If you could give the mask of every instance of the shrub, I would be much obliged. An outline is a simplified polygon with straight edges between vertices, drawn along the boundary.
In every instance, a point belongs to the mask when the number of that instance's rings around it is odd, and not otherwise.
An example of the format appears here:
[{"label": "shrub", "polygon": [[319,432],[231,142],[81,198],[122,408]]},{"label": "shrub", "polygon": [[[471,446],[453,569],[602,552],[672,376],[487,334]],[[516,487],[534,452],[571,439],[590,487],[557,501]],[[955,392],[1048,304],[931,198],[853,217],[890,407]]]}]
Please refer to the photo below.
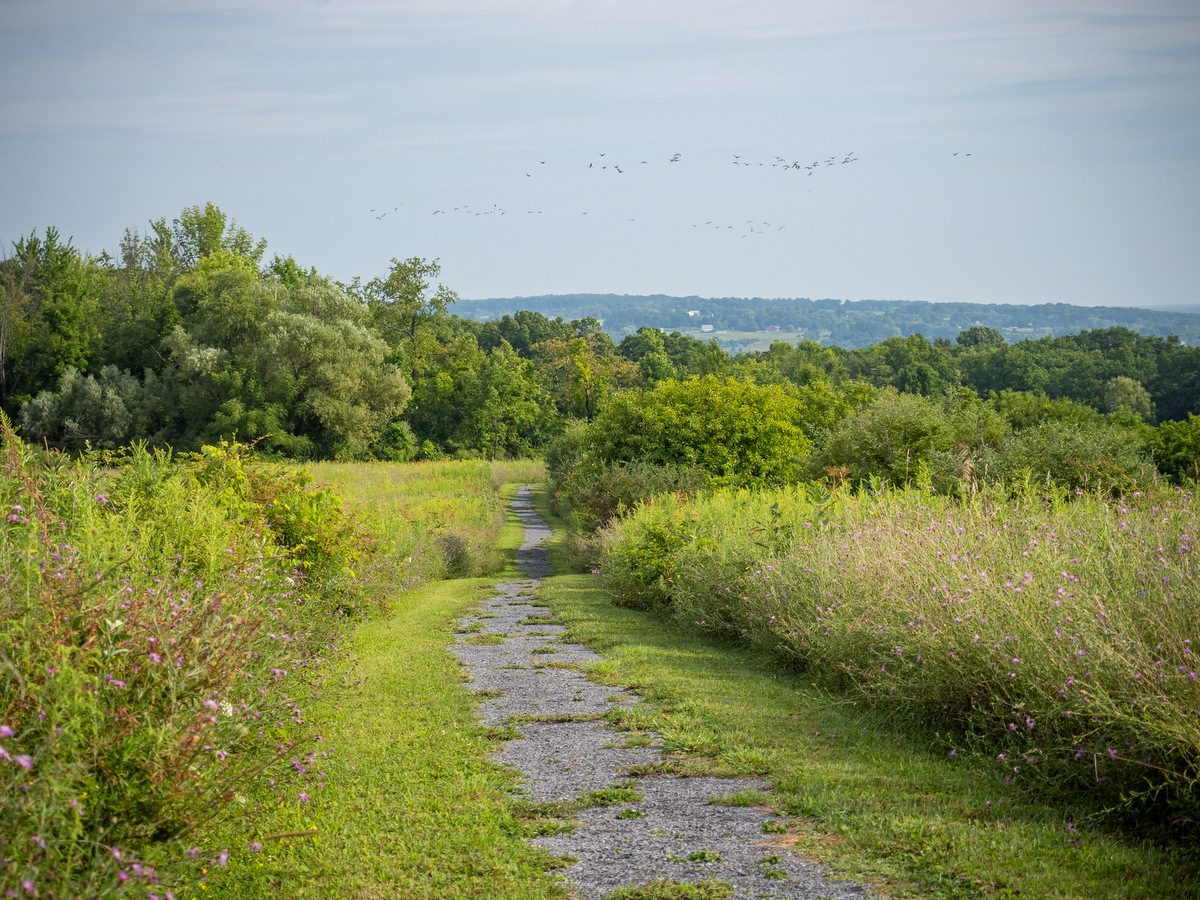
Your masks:
[{"label": "shrub", "polygon": [[635,462],[682,469],[701,468],[713,484],[760,484],[786,481],[794,476],[813,445],[801,428],[805,406],[778,386],[760,386],[750,382],[704,375],[681,382],[670,378],[658,383],[652,390],[619,392],[610,399],[587,431],[583,468]]},{"label": "shrub", "polygon": [[933,451],[949,449],[950,441],[941,412],[935,402],[919,395],[901,393],[889,388],[834,430],[809,463],[808,472],[813,478],[830,471],[843,472],[847,481],[857,486],[867,483],[872,477],[896,485],[905,485],[917,476],[923,463],[927,466]]},{"label": "shrub", "polygon": [[1194,482],[1200,482],[1200,418],[1190,413],[1186,422],[1178,421],[1163,422],[1148,435],[1148,442],[1159,470],[1177,481],[1188,479]]},{"label": "shrub", "polygon": [[656,465],[640,462],[591,464],[570,471],[555,493],[556,509],[565,513],[579,529],[590,532],[635,509],[640,504],[663,492],[689,497],[704,489],[709,474],[699,467]]},{"label": "shrub", "polygon": [[1117,492],[1132,491],[1152,480],[1155,473],[1153,461],[1142,448],[1141,436],[1136,430],[1108,424],[1081,428],[1073,423],[1045,422],[1008,437],[989,460],[992,474],[1002,479],[1017,480],[1027,475],[1034,480],[1073,489],[1102,489]]}]

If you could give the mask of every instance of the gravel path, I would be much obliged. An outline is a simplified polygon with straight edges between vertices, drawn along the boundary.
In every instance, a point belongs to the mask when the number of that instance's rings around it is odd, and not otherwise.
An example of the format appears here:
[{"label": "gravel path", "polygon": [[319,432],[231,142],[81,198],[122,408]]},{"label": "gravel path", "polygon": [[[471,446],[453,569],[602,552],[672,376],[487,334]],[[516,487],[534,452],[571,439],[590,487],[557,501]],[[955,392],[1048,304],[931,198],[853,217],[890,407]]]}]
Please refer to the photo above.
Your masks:
[{"label": "gravel path", "polygon": [[522,737],[507,741],[497,757],[520,772],[522,797],[532,801],[577,800],[583,793],[631,783],[642,798],[633,802],[582,809],[573,816],[578,825],[572,832],[537,837],[534,842],[554,853],[578,860],[562,871],[581,898],[598,898],[621,886],[663,879],[692,882],[715,878],[730,883],[738,898],[860,898],[868,896],[864,886],[824,878],[821,866],[801,860],[762,829],[775,816],[761,809],[710,804],[710,798],[749,789],[768,790],[765,781],[661,775],[628,778],[625,767],[652,762],[661,756],[658,748],[623,748],[621,733],[589,719],[639,699],[635,694],[591,683],[578,671],[556,667],[560,663],[591,664],[601,657],[580,645],[560,642],[563,629],[544,607],[532,606],[538,579],[550,574],[544,543],[552,534],[533,507],[528,488],[522,488],[513,508],[525,523],[525,539],[517,559],[529,579],[500,584],[478,613],[464,618],[454,651],[473,679],[471,688],[486,695],[479,708],[485,724],[514,727]]}]

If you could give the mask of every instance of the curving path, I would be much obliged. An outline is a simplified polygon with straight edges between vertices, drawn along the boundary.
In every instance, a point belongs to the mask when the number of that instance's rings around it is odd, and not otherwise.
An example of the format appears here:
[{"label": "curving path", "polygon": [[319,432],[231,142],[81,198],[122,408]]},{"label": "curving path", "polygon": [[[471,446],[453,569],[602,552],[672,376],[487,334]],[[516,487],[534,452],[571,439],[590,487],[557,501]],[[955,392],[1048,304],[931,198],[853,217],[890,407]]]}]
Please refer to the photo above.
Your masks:
[{"label": "curving path", "polygon": [[694,882],[713,878],[730,883],[737,897],[843,900],[868,896],[864,886],[825,878],[821,868],[770,842],[771,834],[763,834],[763,823],[776,817],[760,809],[709,804],[709,798],[748,789],[767,790],[765,781],[660,775],[629,778],[625,767],[652,762],[661,756],[658,748],[622,748],[620,733],[595,720],[618,705],[638,701],[636,694],[591,683],[582,673],[560,664],[591,665],[602,658],[581,645],[560,642],[564,626],[534,603],[533,591],[550,570],[544,545],[552,531],[534,510],[528,486],[522,488],[512,507],[525,524],[525,538],[517,559],[528,579],[497,585],[496,594],[459,624],[464,632],[453,650],[472,677],[470,688],[485,695],[479,710],[486,725],[514,727],[521,737],[506,742],[497,757],[521,773],[520,792],[530,801],[574,800],[587,792],[633,781],[642,798],[635,802],[582,809],[573,816],[578,825],[573,831],[536,838],[534,842],[554,853],[578,860],[562,871],[581,898],[601,897],[618,887],[663,879]]}]

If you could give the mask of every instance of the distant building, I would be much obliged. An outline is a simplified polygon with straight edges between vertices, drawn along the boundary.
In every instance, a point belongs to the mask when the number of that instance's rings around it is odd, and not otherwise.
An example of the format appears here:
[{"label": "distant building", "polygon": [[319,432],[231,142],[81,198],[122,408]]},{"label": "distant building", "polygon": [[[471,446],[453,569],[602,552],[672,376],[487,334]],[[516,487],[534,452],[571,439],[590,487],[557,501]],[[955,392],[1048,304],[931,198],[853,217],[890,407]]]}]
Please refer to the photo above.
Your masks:
[{"label": "distant building", "polygon": [[714,331],[714,326],[711,324],[702,324],[700,330],[704,333],[708,333]]},{"label": "distant building", "polygon": [[689,317],[699,317],[701,313],[699,310],[689,310],[687,313]]},{"label": "distant building", "polygon": [[766,331],[768,333],[779,333],[781,329],[778,325],[767,326]]}]

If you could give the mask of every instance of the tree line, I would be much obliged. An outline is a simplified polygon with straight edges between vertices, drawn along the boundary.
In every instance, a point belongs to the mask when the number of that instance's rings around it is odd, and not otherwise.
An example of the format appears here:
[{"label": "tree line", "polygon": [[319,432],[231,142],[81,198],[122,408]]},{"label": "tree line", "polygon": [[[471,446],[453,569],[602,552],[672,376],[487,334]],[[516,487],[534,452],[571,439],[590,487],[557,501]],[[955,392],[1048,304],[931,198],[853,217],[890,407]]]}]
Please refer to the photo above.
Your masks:
[{"label": "tree line", "polygon": [[752,340],[742,333],[776,328],[782,333],[850,349],[863,348],[891,337],[905,337],[919,333],[932,340],[941,337],[953,340],[959,332],[976,325],[994,328],[1012,342],[1031,338],[1064,336],[1084,331],[1123,327],[1143,334],[1176,335],[1189,345],[1200,344],[1200,307],[1186,307],[1173,310],[1155,310],[1132,307],[1084,307],[1061,303],[1031,305],[948,302],[774,298],[710,298],[649,295],[575,294],[462,301],[459,313],[475,319],[497,318],[524,309],[569,319],[585,315],[597,316],[617,341],[645,325],[688,333],[706,325],[725,334],[718,338],[728,350],[747,349]]},{"label": "tree line", "polygon": [[[484,322],[454,314],[458,297],[439,282],[437,261],[394,258],[386,276],[340,283],[277,253],[267,262],[266,246],[211,203],[125,232],[116,255],[83,253],[52,228],[19,239],[0,263],[0,405],[26,440],[71,451],[146,443],[188,450],[224,439],[254,441],[259,451],[286,457],[405,460],[444,456],[516,456],[539,452],[576,422],[592,422],[608,408],[632,410],[641,395],[671,397],[693,432],[709,434],[699,420],[729,415],[728,403],[760,404],[759,420],[785,417],[794,424],[783,443],[803,451],[807,476],[908,479],[923,463],[929,472],[1039,464],[1058,453],[1064,476],[1105,459],[1118,468],[1153,466],[1171,478],[1200,473],[1200,348],[1118,326],[1010,344],[998,329],[976,324],[950,338],[890,337],[853,350],[810,341],[777,342],[766,351],[730,354],[717,343],[643,324],[617,342],[593,316],[566,320],[525,309]],[[769,397],[727,386],[734,383],[770,390]],[[666,433],[684,433],[666,418]],[[747,444],[746,459],[760,458]]]}]

